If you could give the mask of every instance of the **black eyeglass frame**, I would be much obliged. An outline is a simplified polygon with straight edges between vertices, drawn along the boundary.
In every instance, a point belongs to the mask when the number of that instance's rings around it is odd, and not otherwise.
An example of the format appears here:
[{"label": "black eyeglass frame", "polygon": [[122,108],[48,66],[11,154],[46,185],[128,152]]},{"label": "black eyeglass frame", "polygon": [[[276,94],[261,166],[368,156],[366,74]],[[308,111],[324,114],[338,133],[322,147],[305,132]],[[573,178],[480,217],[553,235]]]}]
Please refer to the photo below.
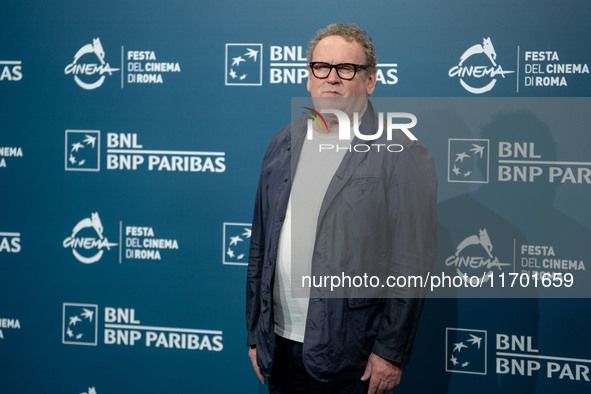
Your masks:
[{"label": "black eyeglass frame", "polygon": [[[351,80],[355,78],[358,69],[364,70],[369,67],[366,65],[359,65],[351,63],[342,63],[333,65],[325,62],[309,62],[308,65],[310,67],[311,71],[315,78],[320,79],[325,79],[329,77],[332,71],[333,67],[336,71],[338,77],[344,80]],[[318,64],[325,64],[329,69],[328,74],[324,77],[319,77],[315,74],[314,70],[314,66]],[[343,78],[339,72],[339,66],[352,66],[354,70],[352,78]]]}]

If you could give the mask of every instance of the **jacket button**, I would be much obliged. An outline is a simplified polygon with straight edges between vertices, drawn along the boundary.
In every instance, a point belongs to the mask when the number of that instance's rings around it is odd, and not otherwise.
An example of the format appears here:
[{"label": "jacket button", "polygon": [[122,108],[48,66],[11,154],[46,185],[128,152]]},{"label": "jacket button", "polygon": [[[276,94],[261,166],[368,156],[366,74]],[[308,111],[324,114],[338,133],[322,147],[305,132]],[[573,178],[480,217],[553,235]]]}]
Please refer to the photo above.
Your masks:
[{"label": "jacket button", "polygon": [[286,178],[285,177],[284,182],[287,182],[288,180],[288,178]]},{"label": "jacket button", "polygon": [[267,306],[267,300],[266,299],[262,299],[262,302],[265,307]]}]

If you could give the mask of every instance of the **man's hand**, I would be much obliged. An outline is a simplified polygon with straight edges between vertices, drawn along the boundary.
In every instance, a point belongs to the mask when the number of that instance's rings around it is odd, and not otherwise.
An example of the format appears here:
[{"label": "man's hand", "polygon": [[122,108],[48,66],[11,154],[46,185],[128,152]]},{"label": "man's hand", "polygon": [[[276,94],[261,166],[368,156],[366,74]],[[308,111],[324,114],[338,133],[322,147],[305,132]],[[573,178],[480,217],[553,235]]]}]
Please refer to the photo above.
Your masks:
[{"label": "man's hand", "polygon": [[249,350],[248,354],[252,363],[253,367],[253,368],[259,379],[263,385],[266,383],[266,378],[262,375],[259,367],[257,363],[256,351],[256,347],[251,347]]},{"label": "man's hand", "polygon": [[368,394],[384,394],[389,392],[395,388],[399,383],[401,378],[402,370],[401,366],[397,363],[393,363],[373,353],[371,353],[369,357],[367,366],[361,379],[361,381],[367,381],[369,378],[369,387]]}]

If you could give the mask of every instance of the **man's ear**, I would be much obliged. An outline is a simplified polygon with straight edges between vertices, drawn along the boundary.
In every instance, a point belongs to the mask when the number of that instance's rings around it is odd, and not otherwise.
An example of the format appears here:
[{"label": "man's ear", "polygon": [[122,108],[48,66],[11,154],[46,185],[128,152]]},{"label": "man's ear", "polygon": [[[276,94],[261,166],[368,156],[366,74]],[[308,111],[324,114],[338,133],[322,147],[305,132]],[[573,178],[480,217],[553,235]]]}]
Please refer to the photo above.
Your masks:
[{"label": "man's ear", "polygon": [[368,97],[369,96],[374,92],[377,80],[376,79],[376,70],[374,69],[370,74],[368,77],[367,83],[367,87],[366,91]]}]

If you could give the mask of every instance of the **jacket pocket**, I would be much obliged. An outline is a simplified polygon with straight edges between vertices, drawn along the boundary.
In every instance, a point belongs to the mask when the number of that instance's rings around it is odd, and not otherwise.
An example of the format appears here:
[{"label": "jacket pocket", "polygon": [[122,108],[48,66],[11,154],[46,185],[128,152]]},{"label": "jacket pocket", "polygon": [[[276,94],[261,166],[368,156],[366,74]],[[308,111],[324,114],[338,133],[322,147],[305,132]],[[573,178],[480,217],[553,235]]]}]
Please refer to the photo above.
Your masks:
[{"label": "jacket pocket", "polygon": [[378,305],[382,305],[386,302],[384,298],[349,298],[347,299],[349,308],[353,309],[357,309]]}]

